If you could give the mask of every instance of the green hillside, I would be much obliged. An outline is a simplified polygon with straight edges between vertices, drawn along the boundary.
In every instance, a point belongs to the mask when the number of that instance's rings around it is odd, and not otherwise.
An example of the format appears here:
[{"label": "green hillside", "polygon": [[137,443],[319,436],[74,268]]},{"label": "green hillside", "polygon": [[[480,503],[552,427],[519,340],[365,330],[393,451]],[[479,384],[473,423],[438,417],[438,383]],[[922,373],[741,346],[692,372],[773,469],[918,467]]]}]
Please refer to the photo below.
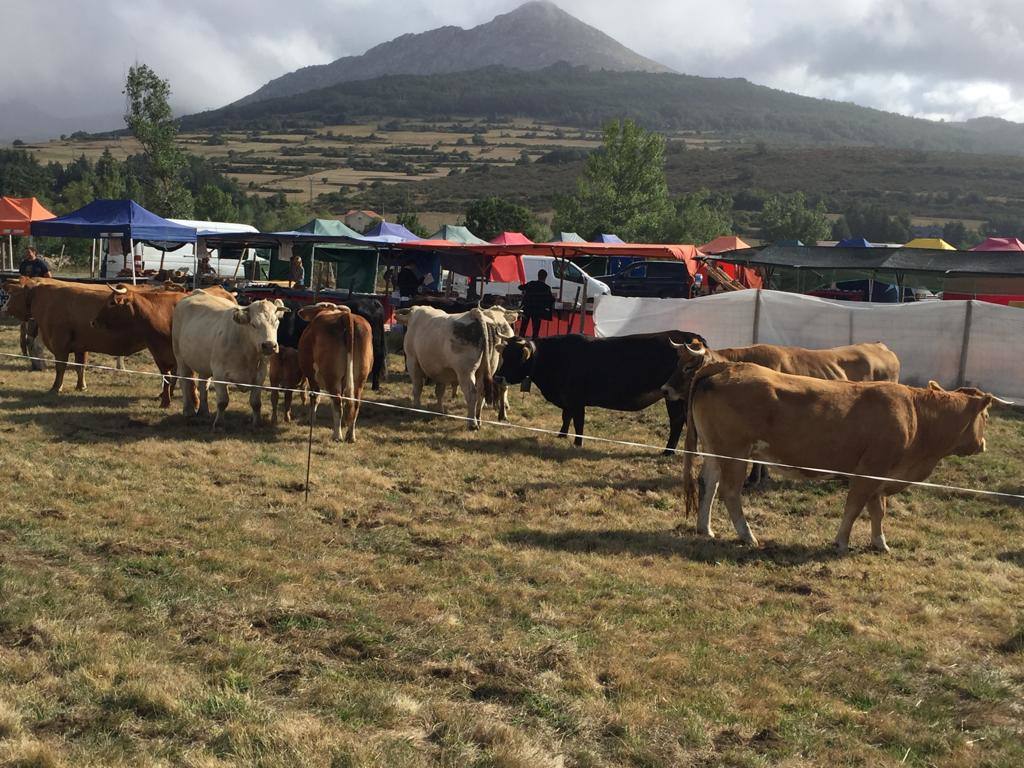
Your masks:
[{"label": "green hillside", "polygon": [[1024,126],[1003,122],[997,131],[983,121],[949,124],[902,116],[852,104],[805,97],[757,85],[742,79],[723,79],[664,73],[593,71],[561,64],[530,72],[494,66],[467,72],[420,76],[397,75],[342,83],[296,95],[218,109],[182,118],[184,130],[272,130],[333,125],[379,116],[426,119],[473,116],[492,118],[527,117],[565,125],[593,128],[612,118],[630,117],[653,129],[711,132],[720,137],[763,141],[775,144],[835,146],[879,146],[953,151],[1024,154]]}]

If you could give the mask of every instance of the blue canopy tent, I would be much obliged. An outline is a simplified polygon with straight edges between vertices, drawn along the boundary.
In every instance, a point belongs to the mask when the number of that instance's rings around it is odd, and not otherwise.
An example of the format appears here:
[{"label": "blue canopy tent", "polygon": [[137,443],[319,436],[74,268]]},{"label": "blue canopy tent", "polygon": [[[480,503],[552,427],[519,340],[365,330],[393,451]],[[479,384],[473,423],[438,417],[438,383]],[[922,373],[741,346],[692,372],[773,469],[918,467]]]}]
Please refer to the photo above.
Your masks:
[{"label": "blue canopy tent", "polygon": [[838,242],[835,247],[847,247],[868,248],[873,247],[871,242],[870,242],[864,238],[855,238],[851,237]]},{"label": "blue canopy tent", "polygon": [[622,244],[625,242],[615,234],[599,234],[592,242]]},{"label": "blue canopy tent", "polygon": [[133,200],[113,200],[99,199],[67,215],[32,223],[31,231],[34,236],[96,239],[105,238],[119,238],[128,241],[127,253],[132,253],[132,284],[136,283],[135,261],[133,252],[135,241],[144,241],[162,250],[173,250],[170,246],[196,242],[197,229],[169,221],[147,210]]},{"label": "blue canopy tent", "polygon": [[394,243],[421,239],[402,225],[383,221],[379,221],[376,225],[363,234],[362,239],[367,241],[379,243]]}]

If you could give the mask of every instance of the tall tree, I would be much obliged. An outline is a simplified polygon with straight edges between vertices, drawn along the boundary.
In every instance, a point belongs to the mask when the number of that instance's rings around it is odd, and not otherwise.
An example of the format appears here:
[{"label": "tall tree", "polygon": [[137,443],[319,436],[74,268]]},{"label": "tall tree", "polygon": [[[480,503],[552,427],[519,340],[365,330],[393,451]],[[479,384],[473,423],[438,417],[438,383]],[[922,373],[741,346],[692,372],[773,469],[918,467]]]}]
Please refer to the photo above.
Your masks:
[{"label": "tall tree", "polygon": [[161,78],[145,64],[136,64],[129,69],[124,92],[126,99],[125,123],[142,146],[146,162],[144,178],[147,205],[162,216],[192,217],[193,213],[193,199],[182,178],[182,172],[186,165],[185,155],[176,144],[177,129],[169,102],[171,91],[169,82]]},{"label": "tall tree", "polygon": [[636,242],[661,240],[665,235],[665,227],[674,214],[665,176],[665,139],[660,135],[646,131],[631,120],[609,122],[605,127],[602,149],[588,156],[584,170],[578,181],[574,195],[558,199],[553,227],[554,231],[576,231],[589,235],[603,232],[617,234],[624,239]]},{"label": "tall tree", "polygon": [[516,231],[522,233],[532,240],[537,240],[540,235],[540,226],[530,210],[522,206],[511,203],[499,197],[489,197],[472,202],[465,210],[465,224],[474,234],[488,241],[506,231]]},{"label": "tall tree", "polygon": [[798,240],[809,245],[828,238],[832,229],[823,203],[819,201],[817,205],[812,207],[808,205],[805,195],[801,192],[796,192],[789,195],[773,194],[766,198],[759,222],[763,239],[770,241]]},{"label": "tall tree", "polygon": [[675,213],[665,232],[666,239],[673,242],[701,244],[708,242],[719,236],[733,232],[732,209],[732,200],[730,196],[722,194],[714,194],[706,189],[702,189],[681,196],[673,201]]}]

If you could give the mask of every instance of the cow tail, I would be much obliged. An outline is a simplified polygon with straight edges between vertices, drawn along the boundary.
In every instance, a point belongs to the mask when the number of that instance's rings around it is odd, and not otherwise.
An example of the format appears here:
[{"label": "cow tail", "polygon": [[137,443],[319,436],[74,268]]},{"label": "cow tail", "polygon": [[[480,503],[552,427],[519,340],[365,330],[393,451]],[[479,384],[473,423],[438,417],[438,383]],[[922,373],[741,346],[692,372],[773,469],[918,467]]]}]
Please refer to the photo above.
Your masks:
[{"label": "cow tail", "polygon": [[[353,314],[350,309],[347,314],[347,331],[348,337],[347,342],[348,350],[344,395],[349,398],[355,398],[354,373],[355,341],[355,324]],[[354,401],[349,401],[354,407]]]},{"label": "cow tail", "polygon": [[487,402],[497,404],[496,386],[494,380],[494,371],[491,370],[491,348],[492,344],[491,333],[491,328],[484,318],[480,317],[478,321],[480,325],[482,333],[482,363],[481,367],[483,383],[484,396]]}]

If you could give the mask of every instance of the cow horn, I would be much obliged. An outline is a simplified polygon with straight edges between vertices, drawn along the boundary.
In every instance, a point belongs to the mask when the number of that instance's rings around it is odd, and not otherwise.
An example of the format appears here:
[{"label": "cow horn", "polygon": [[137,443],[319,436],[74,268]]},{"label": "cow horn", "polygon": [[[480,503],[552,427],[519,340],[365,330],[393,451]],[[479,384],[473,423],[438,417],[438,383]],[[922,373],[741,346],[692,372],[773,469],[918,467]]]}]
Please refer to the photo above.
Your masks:
[{"label": "cow horn", "polygon": [[1003,405],[1008,405],[1012,406],[1016,404],[1012,401],[1001,398],[994,395],[989,395],[992,399],[992,401]]},{"label": "cow horn", "polygon": [[118,284],[111,286],[111,290],[116,294],[123,295],[128,293],[128,287],[122,284]]},{"label": "cow horn", "polygon": [[698,344],[687,344],[683,346],[685,346],[688,352],[695,356],[703,357],[707,351],[702,345]]}]

